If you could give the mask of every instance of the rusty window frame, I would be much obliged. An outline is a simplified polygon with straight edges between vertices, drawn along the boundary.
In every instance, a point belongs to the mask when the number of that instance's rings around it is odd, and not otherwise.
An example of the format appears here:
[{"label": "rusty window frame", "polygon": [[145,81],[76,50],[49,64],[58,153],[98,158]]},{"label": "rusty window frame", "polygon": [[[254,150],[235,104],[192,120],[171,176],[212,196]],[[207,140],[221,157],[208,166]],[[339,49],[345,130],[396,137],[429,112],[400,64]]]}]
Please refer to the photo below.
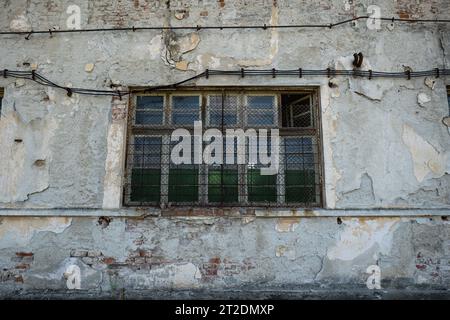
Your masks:
[{"label": "rusty window frame", "polygon": [[[317,201],[311,205],[292,205],[285,202],[278,189],[281,182],[285,179],[283,169],[277,176],[277,199],[276,207],[324,207],[324,193],[321,125],[319,91],[319,87],[286,87],[282,88],[274,87],[187,87],[177,90],[163,90],[157,93],[145,95],[164,96],[164,126],[137,126],[133,124],[137,95],[132,96],[129,110],[130,116],[128,121],[126,182],[129,186],[131,182],[130,171],[130,138],[134,135],[160,135],[164,145],[169,140],[174,127],[171,120],[170,100],[172,95],[200,95],[200,118],[203,122],[203,131],[209,128],[207,107],[208,103],[208,95],[215,95],[223,93],[244,97],[246,95],[275,95],[278,125],[282,141],[286,137],[299,137],[310,136],[315,139],[314,148],[315,185]],[[282,127],[282,120],[283,116],[281,108],[282,95],[287,93],[294,94],[311,94],[311,111],[314,122],[311,128],[292,128]],[[204,188],[208,189],[208,165],[201,164],[198,170],[199,177],[198,181],[199,193],[197,203],[176,203],[175,206],[200,206],[217,207],[216,203],[208,203]],[[167,192],[161,188],[161,203],[147,203],[143,202],[133,203],[129,201],[129,187],[124,187],[124,205],[135,207],[150,207],[167,205]],[[245,198],[241,197],[241,191],[239,191],[239,202],[228,206],[233,207],[239,206],[256,207],[265,207],[264,203],[249,205]],[[238,120],[238,127],[244,128],[248,125],[244,119]],[[239,176],[247,177],[245,165],[243,169],[239,166]],[[162,164],[161,172],[169,170],[163,167],[170,167],[170,163]],[[180,126],[192,132],[193,126]],[[274,126],[263,126],[258,128],[277,128],[276,122]],[[161,185],[169,183],[162,178]],[[239,188],[247,188],[246,185]]]}]

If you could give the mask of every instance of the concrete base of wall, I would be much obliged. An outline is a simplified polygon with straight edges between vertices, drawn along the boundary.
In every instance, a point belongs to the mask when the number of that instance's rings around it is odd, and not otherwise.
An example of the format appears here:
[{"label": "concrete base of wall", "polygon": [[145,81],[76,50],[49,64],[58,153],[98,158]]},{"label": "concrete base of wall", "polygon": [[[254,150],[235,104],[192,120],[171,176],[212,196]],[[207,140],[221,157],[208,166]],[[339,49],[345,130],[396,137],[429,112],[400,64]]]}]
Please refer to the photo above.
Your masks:
[{"label": "concrete base of wall", "polygon": [[78,298],[97,299],[216,299],[239,298],[327,299],[450,298],[450,223],[446,217],[373,217],[358,218],[346,217],[286,217],[276,218],[238,217],[141,218],[107,217],[2,217],[0,221],[0,297],[8,299],[74,299]]}]

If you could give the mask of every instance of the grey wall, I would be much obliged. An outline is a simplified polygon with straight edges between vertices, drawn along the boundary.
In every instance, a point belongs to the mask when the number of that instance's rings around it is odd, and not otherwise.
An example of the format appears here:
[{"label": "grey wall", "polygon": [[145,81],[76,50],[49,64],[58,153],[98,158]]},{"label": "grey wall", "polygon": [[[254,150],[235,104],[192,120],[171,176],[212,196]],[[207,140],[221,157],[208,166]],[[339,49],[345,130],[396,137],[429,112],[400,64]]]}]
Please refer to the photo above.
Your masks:
[{"label": "grey wall", "polygon": [[[42,288],[57,294],[66,290],[65,269],[72,264],[80,265],[82,273],[82,296],[98,295],[115,296],[123,291],[146,296],[149,290],[172,288],[230,290],[238,292],[308,292],[309,288],[321,288],[328,292],[374,296],[366,287],[367,267],[377,264],[381,267],[383,288],[405,292],[435,292],[448,297],[450,246],[448,216],[450,211],[449,138],[446,85],[450,85],[450,78],[386,79],[325,78],[214,77],[193,82],[198,85],[315,86],[320,87],[326,208],[311,210],[257,210],[244,216],[238,209],[216,211],[217,217],[201,217],[205,212],[183,211],[163,215],[157,210],[135,210],[121,207],[121,191],[126,134],[126,98],[121,101],[109,97],[67,96],[64,91],[43,87],[24,80],[0,79],[0,87],[5,88],[0,129],[0,285],[0,296],[39,295]],[[206,69],[273,68],[352,69],[353,52],[363,52],[365,56],[363,68],[381,71],[417,71],[449,67],[450,49],[449,24],[382,24],[379,30],[369,30],[364,19],[353,25],[345,25],[331,29],[312,29],[156,31],[41,35],[32,35],[28,41],[18,35],[0,36],[0,69],[35,70],[58,83],[67,86],[105,89],[112,83],[125,87],[168,84],[188,78]],[[94,1],[4,1],[0,5],[0,30],[24,31],[54,28],[66,29],[67,9],[72,3],[81,7],[81,28],[137,26],[223,25],[328,23],[366,14],[369,1],[210,1],[146,1],[140,0]],[[382,16],[423,19],[448,18],[450,14],[449,1],[398,1],[377,1]]]}]

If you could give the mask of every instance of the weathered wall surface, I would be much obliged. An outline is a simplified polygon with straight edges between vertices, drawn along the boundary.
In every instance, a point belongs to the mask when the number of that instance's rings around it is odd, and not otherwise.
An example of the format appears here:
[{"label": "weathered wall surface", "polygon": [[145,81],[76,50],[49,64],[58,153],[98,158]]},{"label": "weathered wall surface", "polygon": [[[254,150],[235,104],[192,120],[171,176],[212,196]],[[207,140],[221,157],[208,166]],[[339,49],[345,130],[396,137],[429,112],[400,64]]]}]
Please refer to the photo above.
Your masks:
[{"label": "weathered wall surface", "polygon": [[[235,296],[257,297],[268,296],[316,297],[322,295],[332,297],[378,297],[388,293],[400,296],[416,291],[425,296],[448,297],[448,286],[450,279],[450,224],[440,218],[344,218],[338,223],[335,218],[283,218],[279,219],[217,218],[131,219],[115,218],[111,220],[87,218],[2,218],[0,228],[0,262],[2,266],[0,273],[0,296],[28,297],[41,294],[46,288],[48,296],[98,296],[106,298],[159,297],[170,296],[170,290],[211,291],[205,297],[220,293],[220,297]],[[81,291],[68,293],[64,273],[73,264],[81,269]],[[366,285],[369,275],[366,270],[371,264],[381,267],[381,284],[383,291],[371,292]]]},{"label": "weathered wall surface", "polygon": [[[257,211],[254,217],[240,217],[239,213],[218,211],[216,218],[149,217],[140,219],[125,216],[159,216],[159,211],[138,211],[121,208],[121,179],[123,171],[126,101],[75,95],[70,98],[62,91],[20,80],[0,79],[0,87],[5,88],[0,129],[0,295],[10,295],[44,289],[62,290],[67,287],[63,275],[68,265],[80,265],[84,294],[114,295],[148,289],[253,289],[257,290],[318,288],[362,290],[367,294],[367,266],[379,264],[382,274],[382,287],[390,289],[421,288],[446,291],[449,287],[450,229],[445,217],[450,211],[450,130],[442,121],[449,114],[445,87],[450,84],[449,78],[378,80],[345,78],[223,78],[198,79],[196,85],[320,86],[326,203],[325,210],[303,211]],[[354,25],[346,25],[330,29],[143,31],[137,32],[41,35],[0,37],[0,69],[25,70],[35,69],[50,79],[65,86],[105,89],[112,84],[126,87],[167,84],[182,80],[206,69],[273,68],[350,69],[354,51],[366,55],[363,68],[384,71],[424,70],[450,67],[449,25],[394,24],[383,22],[380,30],[369,30],[362,19]],[[368,1],[211,1],[158,1],[136,0],[97,1],[78,0],[46,1],[5,0],[0,3],[0,30],[66,29],[67,8],[74,4],[80,7],[82,28],[134,26],[233,25],[259,24],[327,23],[367,14]],[[377,1],[382,16],[431,19],[450,17],[449,1]],[[98,225],[98,216],[115,216],[112,220],[104,219]],[[348,216],[338,225],[336,216]]]}]

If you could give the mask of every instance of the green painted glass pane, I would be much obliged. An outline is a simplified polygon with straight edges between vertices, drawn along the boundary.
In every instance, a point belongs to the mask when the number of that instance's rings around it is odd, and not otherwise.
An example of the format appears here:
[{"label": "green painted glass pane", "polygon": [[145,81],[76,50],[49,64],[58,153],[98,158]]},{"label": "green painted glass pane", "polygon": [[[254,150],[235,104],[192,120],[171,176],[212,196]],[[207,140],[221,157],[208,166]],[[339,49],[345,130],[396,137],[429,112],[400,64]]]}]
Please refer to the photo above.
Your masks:
[{"label": "green painted glass pane", "polygon": [[170,169],[169,176],[169,202],[177,203],[184,202],[198,202],[198,169]]},{"label": "green painted glass pane", "polygon": [[286,194],[286,203],[313,203],[317,202],[315,194],[315,172],[312,170],[285,170]]},{"label": "green painted glass pane", "polygon": [[219,169],[210,169],[208,175],[208,199],[210,203],[238,203],[238,171],[231,169],[224,169],[223,172]]},{"label": "green painted glass pane", "polygon": [[160,193],[161,173],[160,169],[132,169],[132,176],[131,191],[130,200],[133,202],[160,202]]},{"label": "green painted glass pane", "polygon": [[277,179],[277,175],[260,175],[260,169],[249,169],[247,177],[248,181],[248,198],[249,202],[277,202],[277,188],[276,183]]}]

